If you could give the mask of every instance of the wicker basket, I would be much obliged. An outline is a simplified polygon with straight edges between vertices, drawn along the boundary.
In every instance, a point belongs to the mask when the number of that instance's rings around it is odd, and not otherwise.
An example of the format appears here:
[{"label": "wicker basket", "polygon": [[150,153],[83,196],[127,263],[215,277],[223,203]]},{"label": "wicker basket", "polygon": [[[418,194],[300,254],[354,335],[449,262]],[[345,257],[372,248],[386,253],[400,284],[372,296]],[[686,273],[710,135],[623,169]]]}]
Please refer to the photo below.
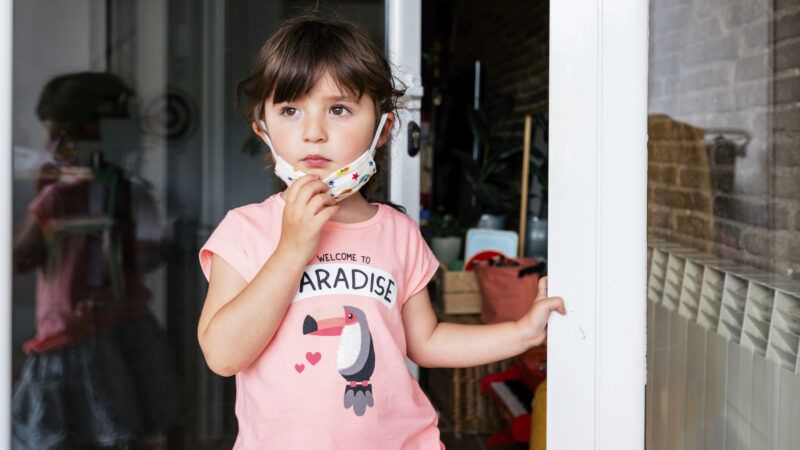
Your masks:
[{"label": "wicker basket", "polygon": [[428,369],[428,391],[433,401],[445,416],[452,422],[453,432],[457,435],[464,433],[493,433],[503,428],[505,424],[490,398],[483,395],[480,390],[480,381],[485,375],[506,370],[511,364],[513,359],[476,367],[455,369]]}]

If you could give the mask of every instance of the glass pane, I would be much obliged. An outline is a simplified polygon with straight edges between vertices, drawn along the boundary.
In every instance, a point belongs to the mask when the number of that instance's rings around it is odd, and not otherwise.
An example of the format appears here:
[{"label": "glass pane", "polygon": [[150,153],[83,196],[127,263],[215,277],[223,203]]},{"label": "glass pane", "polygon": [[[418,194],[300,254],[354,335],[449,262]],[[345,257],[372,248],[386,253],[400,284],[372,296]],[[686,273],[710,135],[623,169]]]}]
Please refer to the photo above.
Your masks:
[{"label": "glass pane", "polygon": [[[197,345],[196,328],[207,285],[196,260],[199,248],[229,208],[263,200],[276,191],[270,174],[261,166],[266,147],[256,141],[234,105],[236,83],[246,75],[255,53],[280,20],[315,1],[69,0],[18,0],[14,2],[14,166],[13,405],[14,448],[170,448],[207,449],[230,448],[236,435],[233,378],[222,378],[209,371]],[[339,1],[331,8],[365,26],[379,42],[384,40],[384,2],[378,0]]]},{"label": "glass pane", "polygon": [[647,449],[751,448],[756,449],[800,449],[800,359],[800,113],[800,10],[797,2],[757,0],[650,0],[648,229],[649,235],[647,437]]}]

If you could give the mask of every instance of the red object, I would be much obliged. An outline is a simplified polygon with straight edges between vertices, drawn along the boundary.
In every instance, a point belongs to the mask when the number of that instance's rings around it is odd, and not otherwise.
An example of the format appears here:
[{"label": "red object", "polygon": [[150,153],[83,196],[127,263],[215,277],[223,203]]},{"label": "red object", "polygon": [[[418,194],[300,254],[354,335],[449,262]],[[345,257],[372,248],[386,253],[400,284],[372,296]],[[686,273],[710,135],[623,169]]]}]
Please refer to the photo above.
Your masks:
[{"label": "red object", "polygon": [[524,316],[530,309],[537,295],[539,275],[535,273],[519,276],[521,270],[537,265],[537,260],[529,258],[515,258],[511,260],[520,264],[513,266],[501,266],[484,264],[478,264],[475,270],[482,298],[480,320],[486,324],[517,320]]},{"label": "red object", "polygon": [[495,250],[485,250],[479,252],[475,254],[466,262],[464,270],[467,271],[472,271],[474,268],[476,262],[483,261],[487,261],[497,256],[502,256],[506,258],[508,257],[503,254]]},{"label": "red object", "polygon": [[491,435],[487,440],[487,445],[507,445],[516,442],[529,442],[531,429],[531,414],[526,414],[514,417],[506,410],[503,401],[495,395],[493,390],[489,389],[491,383],[513,380],[521,380],[534,394],[539,384],[546,379],[546,347],[536,347],[519,356],[517,361],[506,371],[485,375],[481,381],[481,392],[492,399],[501,414],[508,421],[509,426]]},{"label": "red object", "polygon": [[523,373],[520,366],[515,363],[505,371],[485,375],[481,381],[481,391],[486,396],[491,382],[521,379],[523,375]]},{"label": "red object", "polygon": [[493,434],[486,439],[487,446],[506,446],[511,445],[516,443],[510,429],[503,429]]},{"label": "red object", "polygon": [[528,387],[534,392],[540,383],[546,379],[547,350],[546,346],[539,346],[531,349],[516,358],[520,365],[523,379]]}]

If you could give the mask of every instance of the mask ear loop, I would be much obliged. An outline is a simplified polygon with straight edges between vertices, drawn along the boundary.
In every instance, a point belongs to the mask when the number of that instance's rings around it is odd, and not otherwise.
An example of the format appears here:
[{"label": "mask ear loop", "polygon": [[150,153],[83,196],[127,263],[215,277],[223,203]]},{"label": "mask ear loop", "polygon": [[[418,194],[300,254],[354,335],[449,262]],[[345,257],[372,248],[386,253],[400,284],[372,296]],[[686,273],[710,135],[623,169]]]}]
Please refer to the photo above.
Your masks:
[{"label": "mask ear loop", "polygon": [[380,137],[383,128],[387,119],[388,113],[384,112],[381,116],[378,127],[370,147],[370,153],[373,157],[377,149],[375,147]]},{"label": "mask ear loop", "polygon": [[273,145],[268,135],[266,124],[263,120],[264,119],[259,119],[258,122],[259,126],[263,132],[264,134],[264,139],[266,143],[269,147],[272,152],[275,152]]}]

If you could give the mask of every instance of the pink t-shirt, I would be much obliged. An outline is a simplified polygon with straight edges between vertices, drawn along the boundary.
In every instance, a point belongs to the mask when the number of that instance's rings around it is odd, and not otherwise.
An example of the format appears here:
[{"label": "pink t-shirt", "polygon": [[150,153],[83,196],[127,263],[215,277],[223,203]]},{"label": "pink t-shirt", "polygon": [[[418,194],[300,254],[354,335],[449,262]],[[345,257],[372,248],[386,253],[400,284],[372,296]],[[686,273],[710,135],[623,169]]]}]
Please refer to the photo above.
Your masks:
[{"label": "pink t-shirt", "polygon": [[[121,303],[116,301],[112,290],[106,251],[102,250],[102,241],[80,233],[65,235],[50,244],[58,251],[57,263],[51,266],[52,261],[46,261],[36,267],[36,336],[23,344],[24,351],[31,353],[42,353],[78,343],[97,330],[114,322],[139,316],[147,310],[151,294],[144,284],[135,257],[135,230],[131,221],[129,182],[121,178],[117,194],[117,229],[120,235],[121,269],[124,279]],[[43,187],[27,208],[44,230],[60,221],[89,217],[90,185],[89,179],[72,182],[54,182]],[[90,308],[90,300],[95,306]]]},{"label": "pink t-shirt", "polygon": [[[358,450],[375,448],[414,450],[445,449],[440,441],[437,413],[406,366],[406,345],[401,310],[406,300],[426,286],[439,264],[411,218],[387,205],[377,203],[378,213],[365,221],[354,223],[327,222],[323,228],[316,256],[308,263],[295,295],[272,341],[252,365],[236,374],[236,412],[239,428],[234,450],[319,448]],[[261,202],[230,210],[200,251],[200,263],[206,278],[210,276],[212,253],[218,254],[249,283],[274,251],[279,240],[285,202],[278,193]]]}]

